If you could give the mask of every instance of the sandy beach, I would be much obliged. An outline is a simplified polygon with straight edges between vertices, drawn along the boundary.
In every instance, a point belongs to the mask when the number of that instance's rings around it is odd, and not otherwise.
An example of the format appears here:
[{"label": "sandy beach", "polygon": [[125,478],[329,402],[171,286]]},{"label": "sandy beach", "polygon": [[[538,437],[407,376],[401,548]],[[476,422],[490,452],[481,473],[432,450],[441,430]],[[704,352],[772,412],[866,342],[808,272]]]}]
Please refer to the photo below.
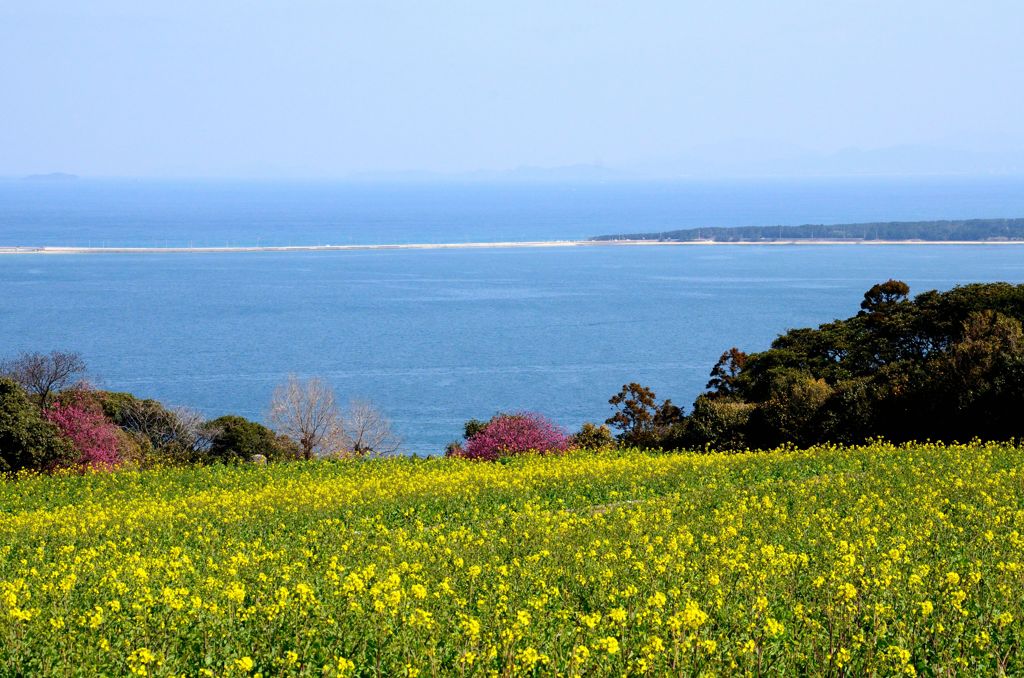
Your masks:
[{"label": "sandy beach", "polygon": [[67,246],[0,246],[0,254],[64,255],[75,254],[173,254],[206,253],[285,252],[322,252],[345,251],[481,249],[528,248],[603,247],[716,246],[819,246],[823,245],[856,246],[913,245],[1024,245],[1024,240],[1012,241],[959,241],[797,239],[791,240],[738,241],[730,242],[714,241],[590,240],[522,241],[492,242],[432,243],[340,245],[255,246],[175,247],[95,247]]}]

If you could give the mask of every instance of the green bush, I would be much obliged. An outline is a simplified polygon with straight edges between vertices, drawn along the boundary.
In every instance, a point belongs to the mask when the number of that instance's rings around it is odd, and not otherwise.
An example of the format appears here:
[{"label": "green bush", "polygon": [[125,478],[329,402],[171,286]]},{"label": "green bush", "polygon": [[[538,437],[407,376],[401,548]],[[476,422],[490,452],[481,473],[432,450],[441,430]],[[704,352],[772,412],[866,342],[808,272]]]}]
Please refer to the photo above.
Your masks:
[{"label": "green bush", "polygon": [[686,423],[686,441],[688,447],[700,447],[712,440],[716,441],[716,449],[723,451],[741,450],[748,447],[748,431],[750,419],[755,406],[751,404],[737,401],[727,398],[714,398],[703,394],[696,399],[692,413]]},{"label": "green bush", "polygon": [[7,378],[0,378],[0,472],[16,472],[22,470],[49,470],[72,463],[78,454],[70,440],[64,437],[56,426],[45,419],[37,406],[17,383]]},{"label": "green bush", "polygon": [[592,450],[599,450],[614,447],[616,443],[615,438],[610,429],[607,425],[599,425],[589,422],[587,422],[582,425],[581,429],[570,437],[570,446],[577,449]]},{"label": "green bush", "polygon": [[255,455],[262,455],[271,461],[297,458],[301,455],[298,446],[289,439],[277,435],[265,426],[236,415],[226,415],[206,423],[203,428],[209,437],[209,446],[204,455],[209,461],[227,462],[248,461]]}]

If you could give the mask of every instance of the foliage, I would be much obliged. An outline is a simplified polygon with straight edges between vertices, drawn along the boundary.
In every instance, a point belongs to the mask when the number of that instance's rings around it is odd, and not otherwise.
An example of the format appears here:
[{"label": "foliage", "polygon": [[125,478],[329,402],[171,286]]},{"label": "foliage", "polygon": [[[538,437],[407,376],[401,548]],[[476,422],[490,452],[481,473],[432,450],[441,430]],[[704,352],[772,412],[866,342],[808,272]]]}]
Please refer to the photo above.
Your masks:
[{"label": "foliage", "polygon": [[824,380],[805,373],[791,372],[778,374],[772,388],[772,395],[756,409],[756,421],[760,424],[759,439],[770,445],[789,443],[804,446],[812,444],[822,433],[818,418],[819,413],[832,394],[832,389]]},{"label": "foliage", "polygon": [[706,386],[709,397],[720,398],[732,396],[735,391],[735,384],[742,370],[746,366],[747,354],[734,347],[723,353],[711,371],[709,380]]},{"label": "foliage", "polygon": [[575,449],[592,450],[600,450],[613,447],[616,441],[609,427],[605,424],[599,425],[590,422],[586,422],[581,427],[581,429],[570,437],[570,446]]},{"label": "foliage", "polygon": [[750,417],[754,409],[753,405],[726,398],[703,394],[696,399],[691,416],[687,417],[684,439],[686,447],[698,447],[706,445],[708,441],[715,441],[718,450],[724,451],[745,449],[749,446],[746,433],[749,427]]},{"label": "foliage", "polygon": [[205,457],[210,461],[225,462],[249,461],[254,455],[262,455],[271,461],[275,461],[298,458],[301,452],[297,445],[289,439],[276,434],[265,426],[236,415],[226,415],[208,422],[204,426],[206,434],[210,441]]},{"label": "foliage", "polygon": [[78,466],[99,469],[108,469],[117,466],[122,460],[119,448],[121,441],[117,426],[108,420],[100,407],[90,396],[89,392],[72,392],[61,397],[58,401],[48,406],[44,412],[45,418],[58,427],[63,434],[71,441],[78,453],[74,463]]},{"label": "foliage", "polygon": [[[828,441],[855,443],[878,437],[899,441],[934,439],[948,440],[1005,439],[1024,436],[1024,333],[1024,287],[1004,283],[965,285],[946,292],[930,291],[911,299],[906,283],[890,280],[868,289],[857,315],[812,329],[794,329],[777,338],[768,351],[746,355],[734,349],[722,356],[712,373],[699,417],[696,412],[686,423],[687,444],[727,450],[738,446],[771,447],[785,442],[804,445]],[[730,423],[712,416],[707,401],[719,398],[744,405],[743,415]]]},{"label": "foliage", "polygon": [[492,461],[505,457],[531,452],[544,454],[565,451],[569,445],[569,439],[560,428],[539,414],[524,412],[523,413],[501,414],[495,416],[480,430],[467,440],[464,448],[454,454],[469,459]]},{"label": "foliage", "polygon": [[69,439],[62,434],[59,428],[46,419],[21,386],[11,379],[0,377],[0,473],[27,470],[49,470],[70,464],[77,458],[77,452]]},{"label": "foliage", "polygon": [[506,465],[440,459],[167,468],[148,471],[21,478],[0,484],[0,669],[3,675],[377,675],[654,675],[1022,675],[1024,669],[1024,535],[1024,448],[1001,444],[891,445],[734,455],[648,454],[633,450],[517,458]]},{"label": "foliage", "polygon": [[647,448],[672,447],[680,426],[684,420],[682,410],[667,400],[659,404],[653,391],[648,387],[632,382],[623,386],[621,391],[610,398],[609,403],[616,408],[615,414],[606,420],[606,424],[619,431],[617,438],[623,445]]},{"label": "foliage", "polygon": [[907,300],[910,290],[909,286],[904,282],[891,279],[885,282],[875,285],[867,291],[861,304],[862,313],[873,314],[877,317],[890,312],[899,304]]},{"label": "foliage", "polygon": [[464,438],[467,440],[471,438],[485,429],[489,422],[480,420],[474,418],[467,421],[464,425]]}]

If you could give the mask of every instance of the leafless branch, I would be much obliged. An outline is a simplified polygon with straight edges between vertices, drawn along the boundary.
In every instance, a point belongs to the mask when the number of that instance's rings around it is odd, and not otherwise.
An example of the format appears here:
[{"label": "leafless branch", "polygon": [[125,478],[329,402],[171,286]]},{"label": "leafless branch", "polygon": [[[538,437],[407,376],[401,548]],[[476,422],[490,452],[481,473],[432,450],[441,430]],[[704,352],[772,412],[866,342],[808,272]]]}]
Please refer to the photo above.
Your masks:
[{"label": "leafless branch", "polygon": [[381,456],[394,454],[400,448],[401,440],[393,433],[389,421],[377,407],[370,402],[359,400],[352,400],[349,404],[344,416],[344,426],[349,445],[349,452],[359,456]]},{"label": "leafless branch", "polygon": [[290,438],[299,444],[304,458],[308,459],[337,453],[350,448],[345,432],[333,389],[320,378],[302,380],[291,374],[273,393],[269,413],[269,419],[278,432]]},{"label": "leafless branch", "polygon": [[36,352],[32,353],[24,352],[14,359],[3,362],[0,366],[0,373],[13,379],[35,397],[40,407],[44,409],[48,406],[56,393],[73,384],[78,378],[83,376],[86,370],[85,362],[78,353],[53,350],[48,354]]}]

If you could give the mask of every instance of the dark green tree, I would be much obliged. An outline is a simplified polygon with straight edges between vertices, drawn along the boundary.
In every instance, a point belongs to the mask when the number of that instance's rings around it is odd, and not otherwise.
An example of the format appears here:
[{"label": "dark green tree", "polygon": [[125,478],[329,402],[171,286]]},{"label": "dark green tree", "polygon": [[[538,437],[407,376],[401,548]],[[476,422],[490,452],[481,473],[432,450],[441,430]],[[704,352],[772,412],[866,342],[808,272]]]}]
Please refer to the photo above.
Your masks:
[{"label": "dark green tree", "polygon": [[736,390],[736,383],[739,375],[747,363],[747,354],[734,347],[723,353],[711,371],[709,380],[706,386],[709,392],[707,396],[715,398],[728,397],[734,394]]},{"label": "dark green tree", "polygon": [[617,438],[622,445],[645,448],[672,447],[676,443],[677,427],[682,424],[684,419],[682,410],[668,399],[659,404],[654,392],[648,387],[632,382],[623,386],[621,391],[610,398],[609,402],[616,410],[615,414],[606,420],[606,424],[618,431]]},{"label": "dark green tree", "polygon": [[[899,441],[927,439],[962,440],[974,437],[1002,439],[1024,436],[1024,285],[997,283],[964,285],[944,292],[929,291],[910,299],[907,284],[890,279],[867,290],[858,315],[812,328],[794,329],[776,338],[768,350],[746,356],[742,363],[725,352],[713,371],[708,393],[700,398],[686,426],[688,444],[728,448],[740,441],[751,447],[768,447],[787,442],[803,445],[826,441],[854,443],[877,436]],[[715,399],[753,407],[748,419],[726,417],[708,404]]]},{"label": "dark green tree", "polygon": [[818,442],[821,427],[818,418],[819,413],[832,394],[832,390],[824,380],[805,373],[793,371],[784,375],[779,375],[771,397],[756,408],[756,420],[760,425],[760,437],[762,444],[773,446],[788,442],[804,446]]},{"label": "dark green tree", "polygon": [[884,312],[899,303],[907,300],[910,289],[908,285],[901,281],[891,279],[885,282],[872,286],[864,295],[864,299],[861,304],[862,312],[870,314]]},{"label": "dark green tree", "polygon": [[16,472],[24,469],[46,471],[72,463],[79,456],[70,440],[64,437],[58,428],[43,417],[39,409],[19,384],[9,378],[0,378],[0,472]]}]

